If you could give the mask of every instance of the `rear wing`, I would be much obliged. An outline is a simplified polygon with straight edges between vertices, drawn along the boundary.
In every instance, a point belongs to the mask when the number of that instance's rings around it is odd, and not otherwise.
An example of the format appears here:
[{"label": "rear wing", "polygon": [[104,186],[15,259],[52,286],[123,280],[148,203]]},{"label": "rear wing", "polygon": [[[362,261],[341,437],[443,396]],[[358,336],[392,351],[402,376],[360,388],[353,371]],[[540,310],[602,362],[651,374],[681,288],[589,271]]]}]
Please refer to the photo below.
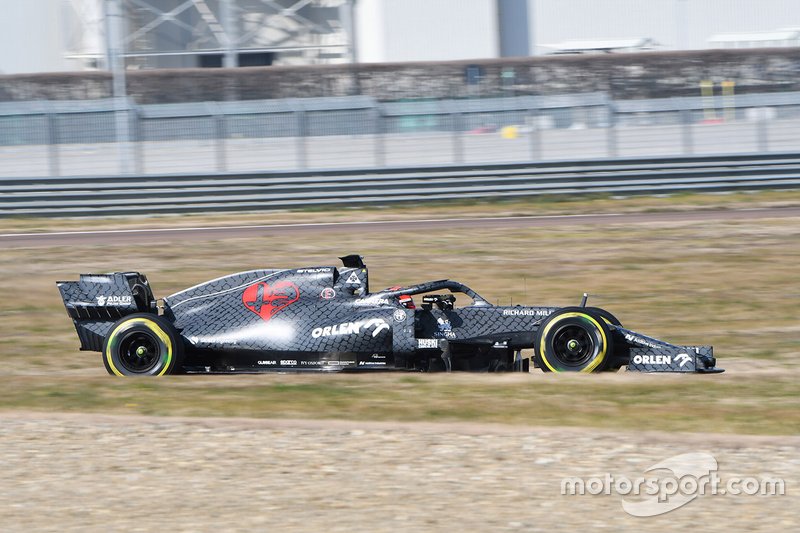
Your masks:
[{"label": "rear wing", "polygon": [[81,350],[101,351],[105,336],[114,322],[127,315],[142,312],[157,314],[156,302],[146,276],[137,272],[124,272],[105,274],[82,274],[78,281],[58,281],[57,285],[67,312],[72,319],[81,342]]}]

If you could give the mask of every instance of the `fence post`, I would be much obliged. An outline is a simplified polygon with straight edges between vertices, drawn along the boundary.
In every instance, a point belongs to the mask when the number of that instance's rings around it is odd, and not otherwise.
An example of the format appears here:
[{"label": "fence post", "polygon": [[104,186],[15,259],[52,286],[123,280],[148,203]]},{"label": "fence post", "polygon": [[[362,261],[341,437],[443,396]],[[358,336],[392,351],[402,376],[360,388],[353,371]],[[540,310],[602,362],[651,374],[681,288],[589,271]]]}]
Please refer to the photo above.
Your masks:
[{"label": "fence post", "polygon": [[683,153],[685,155],[692,155],[694,152],[694,147],[692,131],[691,116],[691,110],[687,109],[682,109],[680,113],[682,125],[682,131]]},{"label": "fence post", "polygon": [[375,165],[378,167],[386,167],[386,160],[385,137],[386,135],[385,118],[379,106],[375,106],[373,115],[374,119],[374,129]]},{"label": "fence post", "polygon": [[529,138],[530,157],[532,161],[536,162],[541,160],[541,134],[539,126],[539,117],[538,108],[529,109],[531,120]]},{"label": "fence post", "polygon": [[60,155],[58,134],[55,114],[52,112],[47,112],[46,116],[47,120],[48,142],[48,164],[51,177],[52,176],[60,176]]},{"label": "fence post", "polygon": [[757,138],[758,150],[761,152],[765,152],[769,151],[769,142],[767,126],[766,108],[759,111],[756,124],[757,130]]},{"label": "fence post", "polygon": [[216,143],[216,154],[217,172],[224,172],[227,170],[226,151],[226,139],[225,116],[218,109],[214,116]]},{"label": "fence post", "polygon": [[461,131],[462,125],[462,116],[460,112],[455,112],[451,114],[451,120],[453,131],[453,146],[454,162],[459,164],[464,162],[463,137],[463,132]]},{"label": "fence post", "polygon": [[298,168],[303,169],[307,168],[308,164],[307,151],[307,127],[305,111],[301,109],[297,109],[295,112],[297,124],[296,150],[297,154],[297,164]]},{"label": "fence post", "polygon": [[609,101],[606,106],[607,110],[608,123],[607,132],[607,156],[610,158],[614,158],[618,157],[617,122],[617,116],[616,109],[612,102]]},{"label": "fence post", "polygon": [[145,173],[144,151],[143,142],[144,142],[143,135],[142,121],[138,106],[132,109],[132,121],[134,122],[133,126],[135,147],[134,161],[135,167],[135,172],[140,175]]}]

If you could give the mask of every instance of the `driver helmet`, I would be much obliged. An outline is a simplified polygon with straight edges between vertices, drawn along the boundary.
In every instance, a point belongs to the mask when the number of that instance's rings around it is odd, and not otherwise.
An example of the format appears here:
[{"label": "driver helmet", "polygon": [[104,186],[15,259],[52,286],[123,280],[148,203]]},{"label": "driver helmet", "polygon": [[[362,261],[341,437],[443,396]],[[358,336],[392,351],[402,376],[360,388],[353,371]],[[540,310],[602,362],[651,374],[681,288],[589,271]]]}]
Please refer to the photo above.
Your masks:
[{"label": "driver helmet", "polygon": [[402,295],[398,297],[398,298],[400,305],[401,305],[408,309],[416,309],[413,299],[410,295]]}]

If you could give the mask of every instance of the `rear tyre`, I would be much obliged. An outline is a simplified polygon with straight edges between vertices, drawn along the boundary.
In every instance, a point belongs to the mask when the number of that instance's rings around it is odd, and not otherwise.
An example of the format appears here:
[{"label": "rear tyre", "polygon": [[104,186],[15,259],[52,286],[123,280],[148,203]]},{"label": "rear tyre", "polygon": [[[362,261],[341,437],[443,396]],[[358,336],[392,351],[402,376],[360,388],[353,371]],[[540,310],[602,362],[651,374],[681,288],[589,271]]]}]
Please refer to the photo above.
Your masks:
[{"label": "rear tyre", "polygon": [[559,310],[552,314],[542,323],[535,337],[535,362],[544,372],[599,372],[605,370],[611,359],[613,352],[612,337],[606,321],[598,314],[588,308],[568,307]]},{"label": "rear tyre", "polygon": [[103,350],[103,362],[108,372],[113,375],[122,376],[158,376],[177,373],[181,370],[183,358],[183,343],[172,324],[159,316],[143,313],[126,316],[114,324],[105,340]]}]

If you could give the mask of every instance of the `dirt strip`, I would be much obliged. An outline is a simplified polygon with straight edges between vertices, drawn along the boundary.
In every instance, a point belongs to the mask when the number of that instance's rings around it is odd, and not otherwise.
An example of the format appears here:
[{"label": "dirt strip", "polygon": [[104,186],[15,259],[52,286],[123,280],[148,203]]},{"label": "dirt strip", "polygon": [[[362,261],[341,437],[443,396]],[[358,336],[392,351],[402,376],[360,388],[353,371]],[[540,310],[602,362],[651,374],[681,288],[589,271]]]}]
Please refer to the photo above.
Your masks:
[{"label": "dirt strip", "polygon": [[[292,420],[206,419],[15,412],[0,412],[0,522],[4,531],[143,531],[154,530],[199,531],[455,531],[565,531],[593,527],[622,531],[699,529],[703,531],[786,531],[799,529],[800,437],[613,432],[574,428],[513,427],[489,424],[430,424]],[[566,477],[641,477],[653,464],[690,452],[707,452],[719,462],[719,478],[783,478],[787,492],[784,496],[704,495],[669,513],[650,517],[632,517],[623,510],[621,494],[561,495],[561,481]]]},{"label": "dirt strip", "polygon": [[[44,247],[89,244],[117,244],[151,242],[224,240],[234,238],[257,237],[261,235],[308,234],[337,232],[350,233],[357,231],[410,231],[463,228],[498,229],[508,228],[549,227],[574,224],[596,225],[601,224],[624,224],[666,222],[728,221],[773,218],[800,217],[800,208],[787,207],[783,208],[728,210],[708,210],[636,213],[557,215],[498,217],[475,217],[415,220],[392,220],[384,221],[296,224],[252,225],[138,229],[123,230],[38,233],[0,234],[0,245],[7,247]],[[87,226],[91,227],[91,220],[87,220]]]}]

